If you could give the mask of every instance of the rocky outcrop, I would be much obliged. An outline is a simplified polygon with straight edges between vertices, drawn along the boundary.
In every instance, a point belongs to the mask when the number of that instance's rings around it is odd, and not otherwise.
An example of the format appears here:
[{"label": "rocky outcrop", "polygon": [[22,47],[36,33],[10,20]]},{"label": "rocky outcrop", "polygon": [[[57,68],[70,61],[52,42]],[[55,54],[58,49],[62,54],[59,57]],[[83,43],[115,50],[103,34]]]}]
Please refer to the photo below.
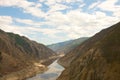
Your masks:
[{"label": "rocky outcrop", "polygon": [[[5,31],[0,30],[0,53],[1,51],[0,56],[0,75],[4,76],[7,75],[17,72],[19,73],[19,71],[26,69],[29,67],[31,67],[31,69],[34,69],[32,70],[39,72],[33,68],[36,67],[31,65],[34,65],[37,61],[37,63],[41,63],[41,60],[45,60],[47,61],[42,63],[46,66],[53,62],[55,59],[56,53],[42,44],[38,43],[34,41],[30,40],[27,38],[23,36],[21,36],[17,34],[4,32]],[[26,71],[22,71],[27,74],[27,71],[29,72],[29,70],[26,70]],[[50,58],[53,57],[55,58]],[[35,73],[34,71],[33,73]]]},{"label": "rocky outcrop", "polygon": [[[64,65],[66,69],[63,71],[61,75],[57,80],[119,80],[120,78],[120,59],[120,22],[114,25],[109,28],[105,29],[98,33],[94,36],[83,43],[75,49],[66,55],[66,57],[64,57],[60,60],[61,62],[61,64]],[[65,63],[69,63],[67,64],[65,64]],[[70,60],[71,59],[73,60]]]}]

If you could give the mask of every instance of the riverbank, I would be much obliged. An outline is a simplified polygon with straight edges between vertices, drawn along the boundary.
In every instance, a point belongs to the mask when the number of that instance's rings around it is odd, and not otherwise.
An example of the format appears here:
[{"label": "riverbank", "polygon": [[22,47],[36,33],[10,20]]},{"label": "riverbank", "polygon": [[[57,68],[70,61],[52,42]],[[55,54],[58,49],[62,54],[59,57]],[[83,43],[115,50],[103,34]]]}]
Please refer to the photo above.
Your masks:
[{"label": "riverbank", "polygon": [[52,57],[52,58],[46,60],[42,60],[38,63],[35,63],[35,62],[27,67],[21,70],[14,72],[11,73],[6,75],[0,76],[0,80],[26,80],[26,79],[34,76],[38,74],[40,74],[46,71],[47,71],[49,65],[53,63],[58,57],[57,55],[56,57]]},{"label": "riverbank", "polygon": [[2,77],[0,77],[0,80],[25,80],[25,79],[36,75],[36,74],[45,72],[47,69],[47,67],[43,66],[45,67],[41,66],[37,66],[33,65],[34,66],[30,66],[22,70],[16,72],[10,73],[12,74],[5,75]]},{"label": "riverbank", "polygon": [[48,66],[48,70],[41,74],[37,74],[36,76],[26,79],[27,80],[56,80],[61,73],[64,69],[62,66],[57,63],[57,60],[55,61],[50,65]]},{"label": "riverbank", "polygon": [[37,63],[35,62],[30,65],[27,67],[21,70],[14,72],[11,73],[6,75],[0,76],[0,80],[25,80],[34,76],[38,74],[40,74],[47,71],[48,70],[48,66],[53,63],[56,59],[60,58],[59,54],[58,56],[55,56],[51,57],[48,59],[41,60]]}]

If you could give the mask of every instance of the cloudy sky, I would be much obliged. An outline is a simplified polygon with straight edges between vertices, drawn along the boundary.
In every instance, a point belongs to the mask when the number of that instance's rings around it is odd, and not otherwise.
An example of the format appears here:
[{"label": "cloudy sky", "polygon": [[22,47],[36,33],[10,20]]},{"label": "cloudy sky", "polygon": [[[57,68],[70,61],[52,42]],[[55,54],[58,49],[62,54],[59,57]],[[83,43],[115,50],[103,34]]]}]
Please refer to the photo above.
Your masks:
[{"label": "cloudy sky", "polygon": [[39,42],[45,44],[49,44],[63,41],[77,38],[91,36],[98,32],[102,29],[106,28],[120,21],[120,0],[0,0],[0,29],[1,29],[8,32],[13,32],[18,34],[23,35],[31,39]]}]

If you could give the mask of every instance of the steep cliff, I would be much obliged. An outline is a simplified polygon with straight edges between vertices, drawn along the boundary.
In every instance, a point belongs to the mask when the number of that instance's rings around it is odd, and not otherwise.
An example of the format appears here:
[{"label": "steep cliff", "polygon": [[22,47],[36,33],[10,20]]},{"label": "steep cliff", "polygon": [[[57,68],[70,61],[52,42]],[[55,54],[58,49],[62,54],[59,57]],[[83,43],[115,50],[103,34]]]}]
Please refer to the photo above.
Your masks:
[{"label": "steep cliff", "polygon": [[[83,43],[75,49],[69,53],[60,60],[62,65],[66,68],[61,75],[57,80],[119,80],[120,78],[120,22],[116,24],[106,29],[105,29],[98,33],[94,36]],[[66,63],[68,64],[65,64]]]}]

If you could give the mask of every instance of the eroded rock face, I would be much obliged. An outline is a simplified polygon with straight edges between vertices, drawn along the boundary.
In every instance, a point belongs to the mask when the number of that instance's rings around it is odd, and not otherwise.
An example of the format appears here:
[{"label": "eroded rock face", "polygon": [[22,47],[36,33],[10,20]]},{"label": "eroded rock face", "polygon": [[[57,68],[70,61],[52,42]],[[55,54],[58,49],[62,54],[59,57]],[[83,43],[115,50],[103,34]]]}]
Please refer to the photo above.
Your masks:
[{"label": "eroded rock face", "polygon": [[[66,68],[61,75],[57,80],[119,80],[120,78],[120,59],[120,23],[118,23],[107,29],[103,30],[99,33],[98,33],[94,36],[75,49],[68,54],[67,57],[63,57],[62,61],[61,59],[61,64],[65,62],[64,59],[65,61],[66,59],[66,63],[71,59],[69,58],[74,58],[67,64],[68,65],[62,64],[66,66]],[[63,60],[64,62],[62,62]],[[71,56],[72,55],[74,56]]]}]

